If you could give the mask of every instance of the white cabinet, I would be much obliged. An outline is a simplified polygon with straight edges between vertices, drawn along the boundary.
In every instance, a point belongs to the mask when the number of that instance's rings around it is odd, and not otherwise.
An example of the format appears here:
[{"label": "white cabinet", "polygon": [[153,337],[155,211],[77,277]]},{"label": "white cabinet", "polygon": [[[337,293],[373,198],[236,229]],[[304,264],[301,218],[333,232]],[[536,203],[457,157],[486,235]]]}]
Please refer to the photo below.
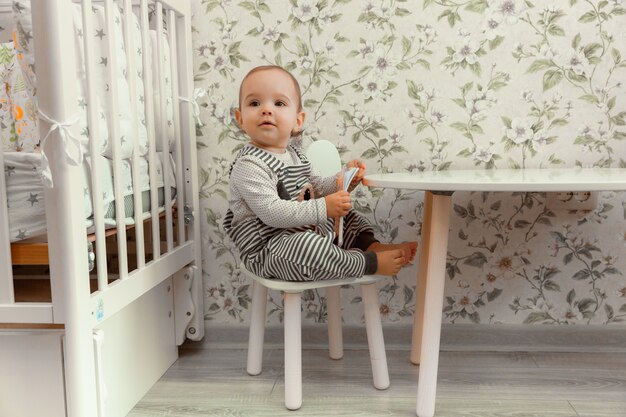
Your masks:
[{"label": "white cabinet", "polygon": [[63,368],[62,340],[63,330],[6,330],[0,333],[0,416],[13,417],[30,417],[34,416],[65,417],[65,398]]}]

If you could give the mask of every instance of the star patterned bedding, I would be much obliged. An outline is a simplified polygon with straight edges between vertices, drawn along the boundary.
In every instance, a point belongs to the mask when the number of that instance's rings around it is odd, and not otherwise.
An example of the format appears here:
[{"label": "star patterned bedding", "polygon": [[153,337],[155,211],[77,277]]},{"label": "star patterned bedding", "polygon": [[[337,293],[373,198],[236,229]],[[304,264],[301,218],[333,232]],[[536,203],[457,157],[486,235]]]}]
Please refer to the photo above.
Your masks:
[{"label": "star patterned bedding", "polygon": [[[44,188],[40,179],[41,161],[41,154],[37,152],[28,153],[22,152],[4,152],[5,161],[4,172],[8,198],[9,226],[9,234],[11,242],[22,240],[45,233],[46,227],[44,197]],[[102,196],[102,206],[105,226],[112,227],[116,225],[112,161],[105,157],[99,155]],[[132,168],[129,161],[123,161],[122,166],[123,177],[122,184],[125,212],[125,222],[128,226],[134,223],[134,208],[132,175]],[[84,196],[83,202],[84,214],[88,227],[93,225],[93,214],[91,185],[92,160],[88,157],[83,164],[83,176],[80,178]],[[149,163],[147,158],[141,156],[138,170],[139,178],[139,189],[142,193],[143,206],[142,211],[144,219],[150,216],[150,192]],[[175,170],[174,161],[171,155],[158,152],[156,161],[157,187],[159,195],[159,206],[162,210],[164,200],[163,159],[166,154],[171,167],[170,174],[170,184],[175,184]],[[176,189],[172,189],[173,197]]]},{"label": "star patterned bedding", "polygon": [[[151,29],[147,57],[154,72],[161,58],[163,72],[162,79],[153,72],[153,85],[145,88],[143,81],[143,51],[140,43],[141,31],[137,17],[133,14],[131,25],[134,42],[132,58],[134,62],[137,110],[133,112],[127,73],[129,68],[126,55],[123,34],[123,17],[118,9],[114,8],[114,34],[106,33],[104,6],[95,4],[92,8],[94,31],[90,35],[83,32],[81,5],[76,4],[73,18],[77,61],[76,71],[78,92],[78,122],[71,129],[80,140],[85,151],[89,149],[89,133],[97,130],[100,146],[98,154],[102,192],[101,202],[105,215],[105,226],[115,226],[115,198],[113,193],[112,144],[108,124],[112,117],[117,119],[119,128],[120,155],[122,159],[122,184],[126,224],[134,223],[134,209],[131,159],[136,150],[139,155],[139,189],[142,193],[144,219],[150,215],[150,194],[148,153],[149,145],[146,123],[145,95],[147,89],[154,97],[155,144],[158,156],[156,164],[159,207],[163,208],[163,162],[171,164],[170,185],[175,196],[175,169],[172,155],[174,136],[172,81],[169,46],[165,35],[162,42],[163,54],[157,54],[157,34]],[[46,231],[41,164],[41,156],[36,99],[36,78],[29,1],[13,1],[13,42],[0,44],[0,135],[5,163],[4,172],[7,189],[10,237],[12,242],[42,234]],[[91,36],[96,77],[96,92],[98,97],[93,104],[99,117],[95,127],[87,126],[86,65],[83,44],[85,36]],[[91,181],[93,156],[87,156],[83,163],[84,215],[89,228],[93,223]],[[117,85],[118,101],[109,106],[107,92],[112,84]],[[107,42],[110,34],[115,46],[114,57],[109,54]],[[166,81],[164,93],[159,92],[159,79]],[[162,141],[169,145],[168,153],[163,153]],[[165,94],[164,114],[159,99]],[[109,68],[113,61],[116,67]]]}]

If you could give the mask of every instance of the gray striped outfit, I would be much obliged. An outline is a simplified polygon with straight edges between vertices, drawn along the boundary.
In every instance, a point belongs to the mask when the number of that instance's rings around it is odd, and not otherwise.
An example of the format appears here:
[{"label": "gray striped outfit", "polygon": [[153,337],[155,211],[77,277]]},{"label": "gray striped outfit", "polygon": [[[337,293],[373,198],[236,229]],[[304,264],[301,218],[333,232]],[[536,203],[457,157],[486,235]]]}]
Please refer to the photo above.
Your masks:
[{"label": "gray striped outfit", "polygon": [[[321,197],[336,192],[336,176],[322,178],[312,172],[311,164],[301,152],[289,145],[287,151],[291,154],[294,164],[286,164],[271,153],[251,145],[246,145],[238,154],[231,166],[230,207],[224,220],[224,228],[239,249],[242,262],[252,272],[263,277],[291,281],[307,281],[353,277],[375,273],[377,266],[376,253],[363,251],[374,241],[373,230],[365,218],[352,210],[344,217],[344,250],[335,244],[334,219],[327,219],[325,200]],[[308,199],[303,195],[307,189],[312,189],[314,195]]]}]

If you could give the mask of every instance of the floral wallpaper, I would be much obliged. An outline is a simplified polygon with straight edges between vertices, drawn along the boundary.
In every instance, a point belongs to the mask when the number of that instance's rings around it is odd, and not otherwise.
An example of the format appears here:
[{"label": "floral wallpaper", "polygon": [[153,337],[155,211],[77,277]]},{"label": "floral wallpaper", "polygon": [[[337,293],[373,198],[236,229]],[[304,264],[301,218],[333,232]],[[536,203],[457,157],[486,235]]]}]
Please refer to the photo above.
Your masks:
[{"label": "floral wallpaper", "polygon": [[[344,159],[363,157],[369,173],[426,170],[571,167],[626,167],[626,0],[559,0],[546,2],[518,0],[279,0],[195,0],[193,17],[196,84],[210,93],[201,102],[202,125],[198,125],[203,233],[206,320],[246,325],[251,293],[250,282],[239,274],[237,253],[220,225],[227,207],[228,167],[235,152],[247,141],[232,118],[241,77],[254,65],[279,64],[290,70],[301,83],[307,119],[302,145],[324,138],[336,143]],[[458,193],[454,194],[449,244],[444,310],[444,322],[583,324],[609,324],[626,322],[626,193],[602,192],[593,211],[552,209],[545,193]],[[370,219],[382,242],[399,242],[417,238],[422,226],[423,192],[373,189],[360,186],[353,194],[355,208]],[[381,309],[386,325],[412,323],[417,262],[379,285]],[[325,295],[312,290],[304,295],[303,309],[307,322],[325,322]],[[342,292],[345,323],[354,325],[363,321],[359,290],[351,287]],[[282,303],[278,293],[271,293],[270,322],[276,324],[282,319]]]}]

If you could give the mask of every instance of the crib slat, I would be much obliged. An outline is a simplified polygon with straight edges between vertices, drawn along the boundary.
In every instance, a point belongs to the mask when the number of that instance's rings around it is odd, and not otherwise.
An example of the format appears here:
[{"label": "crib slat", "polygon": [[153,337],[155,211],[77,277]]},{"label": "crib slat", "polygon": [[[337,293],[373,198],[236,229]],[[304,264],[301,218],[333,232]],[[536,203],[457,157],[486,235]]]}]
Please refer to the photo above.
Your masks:
[{"label": "crib slat", "polygon": [[[171,170],[169,154],[169,138],[167,134],[167,115],[165,79],[165,67],[162,59],[165,49],[163,42],[164,29],[163,26],[163,10],[161,2],[156,2],[156,12],[157,59],[157,70],[160,96],[160,103],[157,104],[160,106],[161,122],[161,132],[163,159],[164,193],[164,203],[166,215],[165,227],[166,231],[166,238],[168,251],[173,250],[172,212],[171,205],[171,184],[169,183]],[[173,58],[170,53],[170,60]]]},{"label": "crib slat", "polygon": [[104,211],[102,197],[102,187],[99,173],[101,172],[100,145],[102,140],[98,126],[100,122],[96,104],[96,81],[93,51],[94,51],[93,38],[85,35],[94,33],[93,14],[83,12],[92,10],[92,0],[83,0],[82,7],[83,36],[86,78],[87,119],[89,128],[89,152],[91,156],[91,170],[92,202],[95,234],[98,289],[103,291],[108,285],[106,256],[106,244],[104,222]]},{"label": "crib slat", "polygon": [[0,172],[0,304],[10,304],[14,303],[14,295],[10,240],[9,231],[9,223],[7,201],[5,178],[4,169],[5,169],[4,160],[4,152],[0,148],[0,168],[3,168]]},{"label": "crib slat", "polygon": [[117,59],[117,47],[114,42],[114,36],[115,28],[113,8],[118,6],[111,0],[105,0],[105,22],[109,60],[107,67],[110,80],[108,101],[109,117],[108,123],[109,129],[109,134],[112,145],[114,184],[116,219],[116,225],[118,232],[117,243],[118,241],[118,258],[120,279],[125,279],[128,274],[127,249],[126,244],[125,210],[124,197],[122,190],[123,169],[121,154],[120,131],[118,105],[118,95],[116,79]]},{"label": "crib slat", "polygon": [[[153,94],[145,94],[145,100],[146,124],[149,143],[149,167],[150,187],[151,209],[151,233],[153,259],[157,260],[160,256],[160,231],[159,220],[158,193],[156,168],[157,158],[156,151],[154,109]],[[153,80],[152,65],[150,58],[156,51],[151,50],[151,44],[149,31],[148,8],[147,0],[141,0],[140,5],[140,17],[141,35],[143,50],[143,82],[147,89],[151,89]]]},{"label": "crib slat", "polygon": [[140,188],[139,171],[140,156],[139,153],[139,131],[138,127],[140,123],[137,110],[138,106],[136,79],[135,51],[137,46],[132,34],[132,26],[133,22],[132,17],[132,7],[131,0],[124,0],[124,9],[123,13],[124,29],[124,42],[126,50],[127,66],[127,78],[129,85],[131,107],[132,133],[134,140],[134,148],[132,162],[132,171],[134,214],[137,263],[137,268],[143,268],[145,264],[143,220],[142,193]]},{"label": "crib slat", "polygon": [[[185,242],[185,225],[184,220],[185,194],[183,186],[182,151],[180,128],[180,105],[179,96],[177,59],[178,55],[176,32],[177,22],[175,12],[170,9],[167,13],[168,17],[169,39],[171,59],[170,59],[172,79],[172,86],[174,102],[173,105],[173,112],[175,136],[175,159],[177,200],[178,214],[178,246]],[[188,98],[193,99],[193,97]]]}]

